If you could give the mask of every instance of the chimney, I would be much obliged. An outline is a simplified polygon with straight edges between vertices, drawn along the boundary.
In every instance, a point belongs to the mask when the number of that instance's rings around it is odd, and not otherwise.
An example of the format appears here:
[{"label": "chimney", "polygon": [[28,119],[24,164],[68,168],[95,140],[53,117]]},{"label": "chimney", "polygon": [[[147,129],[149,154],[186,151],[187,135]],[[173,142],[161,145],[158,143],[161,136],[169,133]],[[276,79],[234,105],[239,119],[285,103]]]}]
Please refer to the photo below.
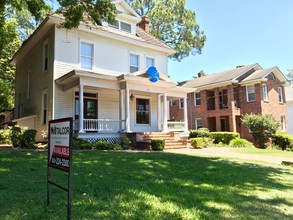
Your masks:
[{"label": "chimney", "polygon": [[198,74],[198,78],[205,76],[205,74],[203,70],[201,70]]},{"label": "chimney", "polygon": [[236,68],[241,68],[245,66],[246,65],[240,65],[236,66]]},{"label": "chimney", "polygon": [[142,17],[142,19],[138,24],[138,26],[144,30],[148,33],[149,33],[149,26],[150,20],[147,16],[143,16],[145,17]]}]

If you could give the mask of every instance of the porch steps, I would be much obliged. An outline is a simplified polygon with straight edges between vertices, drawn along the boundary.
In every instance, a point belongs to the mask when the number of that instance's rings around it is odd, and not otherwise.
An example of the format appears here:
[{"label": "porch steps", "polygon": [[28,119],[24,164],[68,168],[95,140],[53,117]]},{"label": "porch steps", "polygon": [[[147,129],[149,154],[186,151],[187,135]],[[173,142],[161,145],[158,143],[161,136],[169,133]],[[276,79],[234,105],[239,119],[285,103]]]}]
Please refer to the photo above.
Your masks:
[{"label": "porch steps", "polygon": [[140,134],[141,136],[140,140],[137,142],[151,142],[151,140],[159,140],[157,139],[165,140],[165,149],[173,149],[186,148],[189,146],[187,140],[181,140],[179,136],[179,133],[173,132],[169,133],[157,132],[144,132]]}]

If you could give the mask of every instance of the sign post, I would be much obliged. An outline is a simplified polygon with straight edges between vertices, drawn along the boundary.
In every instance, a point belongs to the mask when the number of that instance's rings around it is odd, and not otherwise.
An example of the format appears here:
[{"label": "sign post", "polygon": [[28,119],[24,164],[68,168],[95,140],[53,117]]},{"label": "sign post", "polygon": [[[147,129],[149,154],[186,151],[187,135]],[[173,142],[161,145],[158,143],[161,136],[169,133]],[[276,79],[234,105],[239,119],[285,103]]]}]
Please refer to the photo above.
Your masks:
[{"label": "sign post", "polygon": [[[72,118],[62,118],[64,119],[53,120],[49,121],[48,136],[48,162],[47,185],[47,205],[51,204],[50,203],[50,184],[54,185],[59,188],[63,190],[68,192],[68,197],[67,218],[71,220],[71,202],[72,198],[71,193],[72,164],[72,149],[71,145],[72,133]],[[62,186],[59,184],[53,181],[51,175],[50,168],[54,168],[62,171],[68,173],[68,181],[67,188]]]}]

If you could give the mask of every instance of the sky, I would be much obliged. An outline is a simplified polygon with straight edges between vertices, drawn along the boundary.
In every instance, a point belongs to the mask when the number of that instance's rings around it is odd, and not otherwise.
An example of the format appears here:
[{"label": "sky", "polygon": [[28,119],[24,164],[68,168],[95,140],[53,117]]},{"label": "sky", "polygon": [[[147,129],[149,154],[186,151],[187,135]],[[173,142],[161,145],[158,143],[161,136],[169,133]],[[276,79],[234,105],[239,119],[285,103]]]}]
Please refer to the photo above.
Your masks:
[{"label": "sky", "polygon": [[202,70],[207,74],[216,73],[232,69],[239,65],[248,65],[257,63],[263,68],[277,66],[285,76],[289,69],[293,69],[293,0],[186,0],[186,7],[196,12],[196,21],[200,25],[200,29],[206,35],[207,39],[201,53],[194,56],[191,55],[180,62],[170,60],[168,66],[168,71],[171,78],[176,81],[182,81],[189,80]]}]

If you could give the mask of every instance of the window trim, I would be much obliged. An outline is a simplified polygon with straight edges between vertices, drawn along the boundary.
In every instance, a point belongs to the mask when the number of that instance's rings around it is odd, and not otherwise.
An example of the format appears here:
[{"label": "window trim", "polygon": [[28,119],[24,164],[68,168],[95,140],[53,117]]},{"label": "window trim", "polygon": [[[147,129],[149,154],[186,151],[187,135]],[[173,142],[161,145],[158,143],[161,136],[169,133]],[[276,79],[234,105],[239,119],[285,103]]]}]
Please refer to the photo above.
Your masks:
[{"label": "window trim", "polygon": [[[140,69],[140,54],[138,53],[133,52],[129,52],[129,73],[133,73],[139,71]],[[139,66],[132,66],[131,63],[131,55],[137,56],[137,65]],[[131,67],[133,67],[137,68],[137,70],[132,72],[131,69]]]},{"label": "window trim", "polygon": [[[246,94],[247,102],[255,102],[256,100],[256,94],[255,85],[249,85],[251,86],[246,86]],[[254,89],[254,97],[255,95],[254,100],[249,100],[249,93],[250,95],[249,91],[249,87],[253,87]]]},{"label": "window trim", "polygon": [[[194,106],[201,106],[201,93],[199,92],[194,92]],[[196,94],[199,94],[199,97],[196,97]],[[197,100],[199,100],[199,104],[197,104]]]},{"label": "window trim", "polygon": [[269,100],[268,93],[268,89],[267,84],[262,84],[262,97],[263,101],[268,102]]},{"label": "window trim", "polygon": [[279,103],[284,103],[283,95],[283,91],[282,87],[278,87],[278,97]]},{"label": "window trim", "polygon": [[[94,62],[94,43],[92,42],[86,41],[84,40],[80,40],[79,49],[79,65],[81,69],[86,70],[93,70]],[[87,56],[82,56],[82,44],[84,44],[91,45],[92,51],[91,57]],[[82,57],[86,58],[90,58],[91,60],[91,66],[90,68],[86,68],[82,67]]]},{"label": "window trim", "polygon": [[[202,118],[196,118],[195,121],[195,129],[198,129],[203,127],[202,124]],[[201,123],[201,127],[198,126],[198,122],[200,119]]]},{"label": "window trim", "polygon": [[[44,41],[43,44],[43,53],[42,66],[43,64],[42,69],[44,73],[47,72],[48,72],[49,68],[49,52],[50,54],[49,47],[49,41],[48,39]],[[46,50],[46,46],[47,48],[47,53]]]}]

